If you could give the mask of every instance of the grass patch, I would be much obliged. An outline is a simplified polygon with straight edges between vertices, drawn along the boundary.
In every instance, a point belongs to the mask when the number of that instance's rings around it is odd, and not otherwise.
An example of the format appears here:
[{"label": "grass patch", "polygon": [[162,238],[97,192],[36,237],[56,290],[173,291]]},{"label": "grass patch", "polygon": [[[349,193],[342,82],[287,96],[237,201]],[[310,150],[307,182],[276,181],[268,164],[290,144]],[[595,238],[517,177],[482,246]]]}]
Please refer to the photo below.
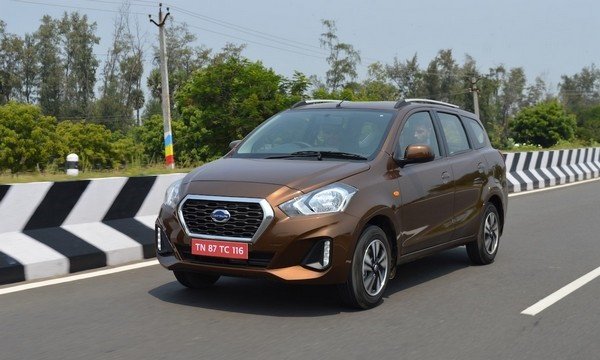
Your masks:
[{"label": "grass patch", "polygon": [[149,166],[130,166],[120,169],[85,171],[80,171],[78,176],[68,176],[63,172],[28,172],[15,174],[7,173],[0,174],[0,184],[26,183],[31,182],[43,182],[48,181],[52,182],[80,180],[111,177],[125,177],[146,176],[177,173],[187,173],[194,169],[193,167],[171,169],[167,169],[161,164]]},{"label": "grass patch", "polygon": [[585,148],[590,148],[599,147],[600,143],[593,141],[587,141],[576,139],[570,140],[572,141],[562,140],[555,145],[548,148],[543,148],[539,145],[527,144],[515,144],[512,142],[509,147],[500,149],[504,152],[522,152],[537,151],[560,150],[576,149]]}]

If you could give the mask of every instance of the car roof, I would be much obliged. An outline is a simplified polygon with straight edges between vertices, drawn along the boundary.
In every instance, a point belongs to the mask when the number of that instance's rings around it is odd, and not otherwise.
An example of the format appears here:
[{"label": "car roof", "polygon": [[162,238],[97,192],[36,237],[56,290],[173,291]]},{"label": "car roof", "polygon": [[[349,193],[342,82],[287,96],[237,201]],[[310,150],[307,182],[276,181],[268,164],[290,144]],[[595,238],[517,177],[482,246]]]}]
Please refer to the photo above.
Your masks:
[{"label": "car roof", "polygon": [[406,102],[402,100],[398,101],[358,101],[336,100],[308,100],[300,102],[292,106],[292,110],[319,109],[357,109],[380,110],[386,110],[397,111],[404,110],[408,112],[413,109],[420,108],[433,109],[443,111],[453,110],[464,116],[474,118],[478,118],[472,113],[461,109],[454,105],[438,102],[427,102],[427,99],[415,99],[416,101],[410,101]]}]

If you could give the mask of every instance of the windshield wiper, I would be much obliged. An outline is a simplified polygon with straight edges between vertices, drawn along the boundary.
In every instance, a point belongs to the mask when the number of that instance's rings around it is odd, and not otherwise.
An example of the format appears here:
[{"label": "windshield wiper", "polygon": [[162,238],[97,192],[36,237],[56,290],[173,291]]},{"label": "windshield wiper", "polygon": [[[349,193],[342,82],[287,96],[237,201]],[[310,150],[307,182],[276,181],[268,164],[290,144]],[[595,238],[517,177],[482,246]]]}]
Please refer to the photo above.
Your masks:
[{"label": "windshield wiper", "polygon": [[317,157],[317,160],[322,160],[322,158],[335,158],[342,159],[363,160],[367,160],[367,158],[361,155],[357,154],[343,152],[329,151],[300,151],[289,154],[270,156],[265,159],[281,159],[285,158],[308,157]]}]

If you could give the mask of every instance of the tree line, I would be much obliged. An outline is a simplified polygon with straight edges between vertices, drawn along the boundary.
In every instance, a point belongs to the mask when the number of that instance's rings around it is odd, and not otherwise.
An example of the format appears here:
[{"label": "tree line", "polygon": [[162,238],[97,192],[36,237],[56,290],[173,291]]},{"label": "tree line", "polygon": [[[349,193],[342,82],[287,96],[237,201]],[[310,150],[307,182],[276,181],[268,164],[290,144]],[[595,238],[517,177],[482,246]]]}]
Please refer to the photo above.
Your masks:
[{"label": "tree line", "polygon": [[[190,166],[222,156],[231,140],[241,138],[268,117],[304,98],[330,98],[352,100],[396,100],[400,98],[420,97],[449,102],[473,111],[473,90],[478,91],[481,118],[495,146],[510,149],[516,142],[547,147],[564,140],[583,145],[593,145],[600,141],[600,70],[592,65],[571,76],[562,75],[557,94],[552,94],[540,76],[529,82],[522,67],[508,68],[500,65],[482,72],[473,57],[466,55],[461,63],[449,48],[440,50],[434,58],[422,65],[416,53],[406,59],[394,58],[391,63],[372,62],[365,66],[359,50],[338,37],[335,21],[322,19],[321,46],[328,54],[325,60],[329,67],[324,76],[310,75],[297,71],[289,78],[276,73],[258,61],[251,61],[243,56],[244,45],[228,44],[218,51],[195,45],[196,37],[184,23],[170,22],[167,28],[167,50],[176,161]],[[121,166],[131,162],[146,163],[161,162],[163,158],[160,77],[157,47],[153,48],[152,64],[144,64],[146,42],[137,26],[130,19],[126,5],[116,18],[108,54],[94,54],[94,46],[100,42],[95,23],[77,12],[65,13],[61,18],[43,17],[36,31],[20,36],[6,32],[6,24],[0,20],[0,159],[0,170],[16,172],[59,167],[68,152],[80,153],[85,168]],[[358,80],[358,70],[364,66],[367,70],[366,79]],[[143,79],[145,65],[151,67],[148,78]],[[85,141],[87,135],[95,140]]]}]

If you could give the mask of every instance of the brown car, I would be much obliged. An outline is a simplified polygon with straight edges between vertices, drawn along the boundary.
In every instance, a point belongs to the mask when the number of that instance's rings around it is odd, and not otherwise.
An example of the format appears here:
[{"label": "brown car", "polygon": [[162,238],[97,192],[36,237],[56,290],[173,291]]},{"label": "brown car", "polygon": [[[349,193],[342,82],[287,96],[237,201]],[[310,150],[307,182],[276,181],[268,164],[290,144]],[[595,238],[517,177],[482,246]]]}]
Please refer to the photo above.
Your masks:
[{"label": "brown car", "polygon": [[290,282],[318,284],[339,284],[341,296],[348,304],[361,308],[371,308],[381,301],[389,280],[395,276],[397,265],[449,248],[465,245],[470,259],[476,264],[490,264],[496,256],[507,208],[507,185],[505,164],[500,153],[491,147],[487,134],[475,115],[450,104],[421,99],[408,99],[395,102],[353,102],[334,100],[303,101],[265,121],[243,140],[231,142],[232,150],[221,159],[201,166],[170,187],[156,223],[157,257],[162,265],[173,272],[179,283],[191,288],[201,288],[214,284],[220,276],[264,277]]}]

